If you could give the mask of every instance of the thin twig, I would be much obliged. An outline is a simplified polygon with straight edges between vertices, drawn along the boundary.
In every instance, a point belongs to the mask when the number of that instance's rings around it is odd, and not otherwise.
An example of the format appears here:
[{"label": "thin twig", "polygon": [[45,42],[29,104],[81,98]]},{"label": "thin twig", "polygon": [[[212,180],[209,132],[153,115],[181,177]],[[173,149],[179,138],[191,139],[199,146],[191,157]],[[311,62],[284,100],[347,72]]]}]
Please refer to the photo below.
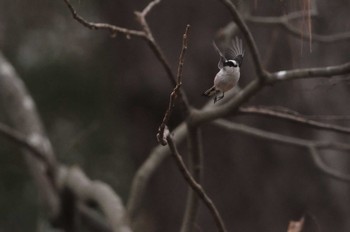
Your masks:
[{"label": "thin twig", "polygon": [[169,145],[169,149],[171,150],[171,153],[175,160],[177,165],[183,176],[192,189],[192,190],[196,192],[199,197],[204,203],[207,207],[211,213],[213,217],[218,228],[218,232],[225,232],[227,231],[224,224],[221,216],[219,212],[213,202],[206,193],[200,184],[198,184],[186,167],[186,166],[182,158],[178,152],[176,146],[173,141],[171,135],[167,136],[167,141]]},{"label": "thin twig", "polygon": [[164,131],[167,125],[173,110],[175,106],[175,101],[178,95],[178,92],[182,84],[182,73],[185,56],[186,51],[187,49],[188,39],[188,35],[190,27],[191,26],[187,24],[185,32],[183,36],[183,40],[182,47],[179,59],[177,76],[176,80],[176,84],[173,90],[170,95],[170,97],[169,104],[164,116],[161,124],[159,127],[157,135],[157,139],[160,144],[164,145],[168,144],[166,142],[166,138],[167,136],[165,132],[164,134]]},{"label": "thin twig", "polygon": [[110,31],[111,35],[116,35],[117,33],[121,33],[126,35],[128,37],[133,36],[140,37],[144,37],[146,36],[144,32],[142,31],[137,30],[133,30],[105,23],[97,23],[89,22],[79,15],[73,7],[69,0],[64,0],[64,1],[69,9],[74,19],[75,19],[80,23],[86,27],[93,30],[97,30],[101,29]]},{"label": "thin twig", "polygon": [[[129,29],[105,23],[96,23],[90,22],[86,20],[78,14],[71,4],[69,0],[64,0],[69,9],[72,14],[73,18],[86,27],[90,29],[102,29],[109,30],[114,37],[118,33],[125,34],[127,38],[133,36],[141,38],[147,41],[149,46],[154,53],[156,57],[160,62],[165,70],[169,79],[174,87],[176,84],[176,78],[163,52],[155,40],[152,33],[150,28],[146,20],[146,17],[151,10],[158,4],[162,1],[160,0],[154,0],[149,3],[141,12],[137,11],[134,12],[138,21],[141,26],[143,30],[141,31]],[[185,92],[180,88],[179,95],[181,96],[181,100],[184,105],[186,110],[189,111],[189,104]]]},{"label": "thin twig", "polygon": [[249,114],[266,116],[274,118],[286,120],[292,122],[298,123],[302,125],[310,126],[314,128],[328,130],[332,131],[346,134],[350,134],[350,128],[345,127],[331,124],[322,122],[320,122],[305,118],[304,116],[297,114],[298,115],[294,114],[273,110],[265,107],[256,107],[253,106],[249,107],[240,107],[238,111],[241,114]]}]

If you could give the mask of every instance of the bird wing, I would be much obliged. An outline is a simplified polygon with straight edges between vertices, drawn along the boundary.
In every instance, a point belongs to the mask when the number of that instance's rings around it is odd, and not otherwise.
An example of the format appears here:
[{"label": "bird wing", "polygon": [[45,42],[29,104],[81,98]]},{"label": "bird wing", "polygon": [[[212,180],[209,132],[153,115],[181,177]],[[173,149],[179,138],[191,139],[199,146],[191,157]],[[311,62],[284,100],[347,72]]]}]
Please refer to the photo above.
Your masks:
[{"label": "bird wing", "polygon": [[216,41],[213,41],[213,45],[215,49],[219,54],[220,55],[220,59],[218,63],[218,68],[221,69],[223,68],[224,64],[225,61],[227,60],[223,54],[217,46],[215,42]]}]

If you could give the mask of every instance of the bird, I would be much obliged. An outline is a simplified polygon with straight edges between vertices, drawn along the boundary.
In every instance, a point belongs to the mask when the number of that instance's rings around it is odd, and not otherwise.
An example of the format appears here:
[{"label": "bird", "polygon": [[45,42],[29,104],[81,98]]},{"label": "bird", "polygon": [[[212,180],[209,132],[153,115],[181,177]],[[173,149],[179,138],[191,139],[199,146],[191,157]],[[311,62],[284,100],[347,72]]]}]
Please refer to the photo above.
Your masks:
[{"label": "bird", "polygon": [[224,98],[225,92],[231,89],[236,86],[239,80],[240,76],[240,69],[243,61],[244,55],[244,51],[243,47],[242,40],[237,37],[231,41],[232,45],[230,48],[226,49],[224,53],[222,53],[213,40],[213,45],[216,51],[219,53],[220,59],[218,63],[219,72],[216,75],[214,79],[214,85],[203,93],[204,96],[210,97],[214,96],[214,105],[218,101]]}]

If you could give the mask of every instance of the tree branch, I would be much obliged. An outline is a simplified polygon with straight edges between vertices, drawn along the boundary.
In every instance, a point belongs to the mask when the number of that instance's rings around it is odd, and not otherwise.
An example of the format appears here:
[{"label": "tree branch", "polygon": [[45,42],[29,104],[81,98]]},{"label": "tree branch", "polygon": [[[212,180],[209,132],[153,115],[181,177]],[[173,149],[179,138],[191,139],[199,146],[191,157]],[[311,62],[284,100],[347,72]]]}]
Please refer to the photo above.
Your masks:
[{"label": "tree branch", "polygon": [[[295,19],[304,15],[302,12],[298,13],[299,12],[294,12],[289,14],[278,17],[268,17],[252,16],[250,15],[245,17],[245,21],[260,25],[276,26],[280,26],[292,35],[300,39],[307,40],[309,41],[312,37],[312,41],[323,43],[329,43],[350,40],[350,32],[339,33],[330,35],[323,35],[312,33],[312,35],[303,32],[289,22]],[[310,13],[314,15],[313,11]]]},{"label": "tree branch", "polygon": [[329,78],[338,75],[344,75],[350,73],[350,61],[341,65],[329,66],[322,68],[310,68],[290,70],[288,71],[284,70],[273,73],[267,73],[267,81],[263,83],[255,80],[252,81],[231,100],[226,104],[210,109],[196,110],[192,110],[189,121],[193,124],[200,124],[229,115],[237,111],[240,105],[247,101],[264,87],[269,84],[272,84],[288,80],[292,80],[306,78],[311,78],[324,77]]},{"label": "tree branch", "polygon": [[251,127],[241,124],[230,122],[226,120],[221,119],[213,122],[214,124],[226,129],[232,130],[253,136],[259,138],[288,145],[302,147],[307,148],[310,152],[315,165],[321,172],[333,178],[346,182],[350,181],[350,176],[344,174],[332,169],[325,164],[321,159],[318,154],[317,149],[331,148],[335,150],[345,150],[350,151],[350,145],[341,143],[327,142],[307,140],[274,133],[265,131],[255,128]]},{"label": "tree branch", "polygon": [[177,165],[183,176],[192,189],[200,198],[209,210],[213,217],[218,228],[218,232],[225,232],[227,231],[224,224],[221,216],[219,212],[214,204],[207,194],[205,192],[200,184],[198,184],[186,167],[186,166],[182,158],[178,152],[176,146],[173,141],[171,135],[167,136],[167,140],[171,153],[175,160]]},{"label": "tree branch", "polygon": [[281,81],[292,80],[306,78],[310,78],[327,77],[327,78],[339,75],[343,75],[348,74],[350,73],[350,62],[346,62],[348,63],[341,64],[339,65],[329,66],[321,68],[309,68],[301,69],[287,70],[289,71],[284,70],[269,74],[268,81],[266,81],[270,84]]},{"label": "tree branch", "polygon": [[133,30],[128,29],[126,28],[120,27],[105,23],[96,23],[90,22],[86,20],[78,14],[71,4],[69,0],[64,0],[64,1],[69,9],[74,19],[76,20],[84,26],[92,30],[108,30],[114,36],[118,33],[120,33],[125,34],[128,38],[131,36],[140,37],[144,38],[146,35],[143,31]]},{"label": "tree branch", "polygon": [[186,50],[187,50],[188,36],[190,25],[187,25],[186,28],[185,32],[183,35],[183,40],[182,47],[179,59],[177,76],[176,80],[176,84],[171,94],[170,93],[170,98],[168,107],[165,113],[161,124],[159,127],[157,135],[157,139],[160,144],[165,145],[168,143],[166,141],[167,133],[163,133],[167,125],[173,110],[175,106],[175,101],[178,95],[178,92],[182,84],[182,73],[184,62]]},{"label": "tree branch", "polygon": [[100,181],[93,181],[89,180],[83,172],[77,167],[66,168],[62,167],[60,171],[59,185],[62,190],[66,186],[80,201],[84,202],[91,201],[96,202],[106,218],[111,227],[112,231],[117,232],[132,232],[128,225],[128,221],[126,215],[121,199],[113,191],[110,186]]},{"label": "tree branch", "polygon": [[292,122],[311,127],[318,129],[322,129],[337,132],[339,133],[350,134],[350,128],[345,127],[331,124],[322,122],[320,122],[305,118],[304,116],[297,114],[293,114],[274,110],[264,107],[259,106],[257,107],[251,106],[249,107],[240,107],[238,111],[239,114],[247,115],[256,115],[267,116],[273,118],[280,119]]},{"label": "tree branch", "polygon": [[[70,3],[69,0],[64,0],[70,11],[75,19],[84,26],[90,29],[105,29],[110,31],[114,35],[117,33],[121,33],[125,34],[127,38],[133,36],[141,38],[147,41],[148,45],[162,65],[169,78],[169,79],[173,86],[176,86],[176,78],[163,52],[159,46],[154,38],[150,28],[146,20],[146,17],[151,10],[158,4],[162,1],[160,0],[154,0],[149,3],[141,12],[137,11],[134,12],[139,23],[143,29],[142,31],[131,30],[126,28],[118,27],[110,24],[102,23],[95,23],[89,22],[79,15]],[[181,98],[182,103],[188,112],[190,107],[185,93],[181,88],[179,94]]]}]

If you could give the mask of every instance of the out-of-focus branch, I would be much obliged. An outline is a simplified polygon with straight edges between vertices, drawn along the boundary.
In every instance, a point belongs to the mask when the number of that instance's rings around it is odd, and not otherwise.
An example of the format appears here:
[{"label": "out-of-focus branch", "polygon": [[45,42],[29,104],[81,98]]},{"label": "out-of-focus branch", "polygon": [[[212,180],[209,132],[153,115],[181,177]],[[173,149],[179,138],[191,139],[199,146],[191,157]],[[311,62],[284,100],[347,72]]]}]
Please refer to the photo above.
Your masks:
[{"label": "out-of-focus branch", "polygon": [[315,165],[321,172],[333,178],[343,181],[350,181],[350,176],[339,172],[329,167],[323,162],[318,153],[318,149],[331,148],[335,150],[350,151],[350,145],[342,143],[316,141],[297,138],[266,131],[244,125],[231,122],[226,120],[220,119],[213,122],[214,124],[219,126],[225,129],[232,130],[263,139],[288,145],[302,147],[307,148],[310,152]]},{"label": "out-of-focus branch", "polygon": [[[47,214],[50,219],[55,219],[60,211],[60,199],[54,182],[56,175],[56,161],[50,141],[46,137],[41,121],[39,118],[34,101],[28,92],[22,80],[20,79],[12,65],[11,65],[0,52],[0,100],[3,107],[3,111],[6,115],[11,126],[16,132],[11,134],[16,136],[20,139],[16,142],[26,148],[23,153],[31,175],[38,190],[39,195]],[[7,130],[8,136],[12,132]],[[23,143],[19,143],[21,139]],[[15,139],[13,135],[12,138]]]},{"label": "out-of-focus branch", "polygon": [[308,147],[316,167],[322,172],[335,179],[342,181],[350,182],[350,175],[345,174],[329,167],[325,164],[321,157],[317,148],[317,144],[315,145],[311,145]]},{"label": "out-of-focus branch", "polygon": [[[203,166],[203,159],[202,142],[201,135],[199,127],[193,126],[187,124],[188,130],[188,152],[189,156],[188,169],[195,181],[199,184],[201,183]],[[181,230],[181,232],[189,232],[193,231],[199,206],[199,200],[196,193],[190,189],[187,196],[185,212],[184,215]]]},{"label": "out-of-focus branch", "polygon": [[350,72],[350,62],[346,62],[348,63],[340,64],[341,65],[328,66],[320,68],[309,68],[301,69],[287,70],[289,71],[284,70],[269,74],[268,81],[266,81],[270,84],[275,83],[280,81],[291,80],[306,78],[330,77],[341,75],[349,74]]},{"label": "out-of-focus branch", "polygon": [[182,72],[184,63],[185,55],[187,48],[188,40],[188,36],[190,25],[187,25],[185,32],[183,35],[183,40],[182,47],[179,59],[177,76],[176,80],[176,84],[171,94],[170,95],[169,104],[167,109],[165,113],[161,124],[159,127],[157,135],[157,139],[160,144],[165,145],[167,144],[166,139],[167,135],[164,131],[167,125],[173,110],[175,106],[175,101],[178,95],[178,92],[182,84]]},{"label": "out-of-focus branch", "polygon": [[262,64],[260,54],[253,37],[251,33],[242,16],[239,14],[237,9],[233,3],[229,0],[220,0],[227,8],[230,12],[233,20],[237,25],[242,32],[244,36],[251,51],[253,60],[254,62],[257,75],[260,80],[264,80],[266,76],[266,72],[265,71]]},{"label": "out-of-focus branch", "polygon": [[[39,116],[36,111],[35,103],[27,91],[24,84],[18,76],[13,68],[0,53],[0,99],[4,107],[4,111],[8,114],[9,120],[13,125],[14,129],[10,129],[7,125],[0,124],[0,135],[5,137],[18,144],[23,150],[30,171],[37,186],[42,201],[48,212],[49,219],[56,223],[60,218],[62,211],[62,190],[68,187],[76,194],[78,202],[83,204],[87,203],[80,197],[89,196],[93,199],[101,197],[105,199],[97,201],[99,207],[108,215],[107,220],[112,227],[113,231],[130,231],[127,225],[127,220],[121,219],[121,215],[126,216],[118,196],[106,185],[100,182],[90,182],[84,174],[80,170],[74,169],[73,172],[69,172],[70,176],[62,175],[62,170],[66,170],[64,166],[56,162],[52,147],[48,139],[44,133]],[[86,210],[81,210],[85,207],[78,207],[78,211],[84,218],[87,221],[99,228],[99,231],[109,231],[107,226]],[[79,190],[88,191],[81,195]],[[105,206],[109,203],[113,204],[113,206]],[[58,224],[59,227],[65,225]],[[114,207],[114,211],[110,209]]]},{"label": "out-of-focus branch", "polygon": [[102,182],[98,181],[93,181],[89,180],[83,172],[77,167],[66,168],[62,167],[60,171],[59,185],[61,189],[68,188],[76,196],[79,201],[84,202],[92,201],[98,204],[99,207],[103,213],[111,227],[113,232],[130,232],[131,230],[128,225],[128,220],[125,211],[124,207],[120,198],[114,192],[110,186]]},{"label": "out-of-focus branch", "polygon": [[173,140],[170,134],[167,138],[167,140],[169,147],[178,167],[182,174],[185,179],[192,189],[192,190],[196,192],[196,193],[207,207],[211,213],[213,217],[218,228],[218,232],[223,232],[227,231],[224,224],[221,216],[219,212],[214,204],[207,194],[205,192],[200,184],[198,184],[189,171],[186,167],[186,166],[182,158],[178,152],[176,146],[173,141]]},{"label": "out-of-focus branch", "polygon": [[258,107],[251,106],[249,107],[240,107],[238,111],[239,114],[250,115],[258,115],[265,116],[273,118],[285,120],[291,122],[297,123],[303,125],[319,129],[322,129],[337,132],[339,133],[350,134],[350,128],[345,127],[331,124],[322,122],[315,121],[304,117],[304,116],[297,114],[293,114],[270,109],[270,108],[258,106]]},{"label": "out-of-focus branch", "polygon": [[[324,43],[329,43],[350,40],[350,32],[339,33],[330,35],[322,35],[313,33],[311,34],[303,32],[293,25],[290,21],[303,16],[302,11],[301,13],[296,12],[277,17],[270,17],[252,16],[250,15],[245,17],[245,21],[259,25],[276,26],[280,26],[292,35],[300,39],[307,40],[313,39],[312,41]],[[314,14],[312,11],[311,13],[313,16]]]},{"label": "out-of-focus branch", "polygon": [[53,165],[46,157],[46,154],[41,151],[42,150],[37,149],[34,145],[29,142],[25,136],[17,131],[4,124],[0,123],[0,136],[4,137],[18,145],[22,146],[32,153],[33,155],[47,166],[50,167]]}]

